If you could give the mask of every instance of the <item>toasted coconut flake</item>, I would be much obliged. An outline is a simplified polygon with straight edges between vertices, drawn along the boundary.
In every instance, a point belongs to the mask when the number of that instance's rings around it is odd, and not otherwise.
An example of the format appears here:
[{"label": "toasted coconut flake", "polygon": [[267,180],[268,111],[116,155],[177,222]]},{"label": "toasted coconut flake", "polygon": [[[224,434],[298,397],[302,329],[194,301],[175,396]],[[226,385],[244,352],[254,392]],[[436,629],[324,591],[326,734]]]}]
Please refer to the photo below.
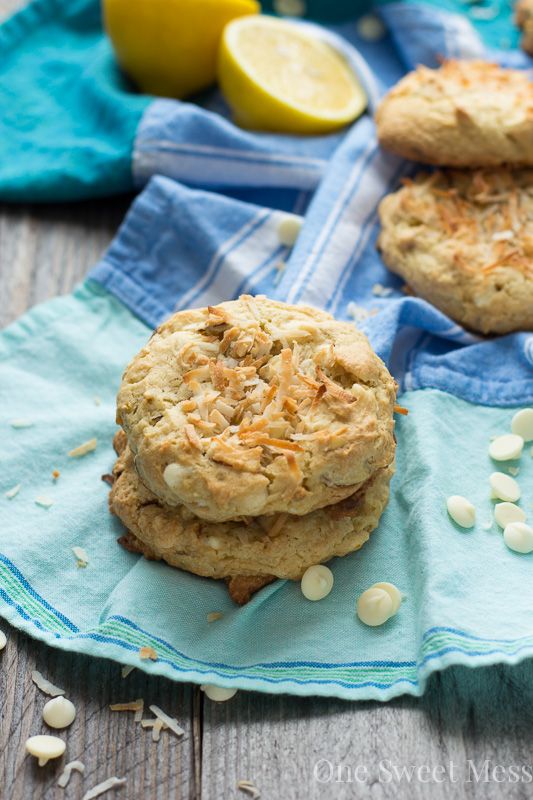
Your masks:
[{"label": "toasted coconut flake", "polygon": [[44,508],[50,508],[54,504],[54,500],[48,496],[44,495],[40,495],[35,498],[35,503],[40,506]]},{"label": "toasted coconut flake", "polygon": [[144,646],[139,649],[139,656],[141,660],[151,660],[156,661],[158,658],[157,652],[150,646]]},{"label": "toasted coconut flake", "polygon": [[115,480],[114,476],[111,474],[104,474],[101,476],[101,480],[111,486],[114,484],[114,480]]},{"label": "toasted coconut flake", "polygon": [[78,546],[72,547],[72,551],[76,559],[77,565],[80,568],[84,568],[88,566],[89,562],[89,558],[87,553],[84,548]]},{"label": "toasted coconut flake", "polygon": [[13,499],[19,492],[21,488],[22,484],[18,484],[14,486],[9,490],[5,492],[5,497],[9,499]]},{"label": "toasted coconut flake", "polygon": [[153,714],[170,730],[177,736],[180,737],[185,734],[185,730],[181,727],[176,719],[171,717],[164,712],[156,705],[150,705],[149,707]]},{"label": "toasted coconut flake", "polygon": [[356,397],[349,392],[343,389],[339,384],[327,377],[321,368],[317,366],[317,375],[322,382],[326,387],[327,392],[335,398],[343,403],[351,404],[356,402]]},{"label": "toasted coconut flake", "polygon": [[97,438],[93,438],[70,450],[67,456],[75,458],[81,457],[95,450],[97,446]]},{"label": "toasted coconut flake", "polygon": [[133,665],[123,665],[121,669],[121,675],[123,679],[127,678],[135,668]]},{"label": "toasted coconut flake", "polygon": [[220,619],[224,617],[223,616],[222,612],[209,612],[207,615],[207,623],[211,623]]},{"label": "toasted coconut flake", "polygon": [[126,778],[120,779],[115,776],[113,776],[100,783],[84,794],[82,800],[93,800],[111,789],[126,785]]},{"label": "toasted coconut flake", "polygon": [[184,427],[184,431],[188,441],[194,449],[202,450],[202,444],[201,440],[196,431],[193,425],[187,423]]},{"label": "toasted coconut flake", "polygon": [[281,513],[277,514],[272,525],[268,530],[268,536],[271,538],[275,538],[282,530],[289,516],[289,513]]},{"label": "toasted coconut flake", "polygon": [[82,774],[86,773],[85,772],[85,766],[80,760],[76,760],[66,764],[63,771],[59,777],[57,781],[57,785],[61,788],[65,788],[68,784],[70,780],[71,775],[73,771],[77,771]]},{"label": "toasted coconut flake", "polygon": [[52,697],[56,697],[65,695],[65,690],[59,688],[46,679],[39,671],[33,670],[31,674],[32,680],[42,692]]},{"label": "toasted coconut flake", "polygon": [[247,794],[254,800],[259,800],[260,796],[260,793],[256,786],[249,780],[240,780],[237,784],[237,789]]},{"label": "toasted coconut flake", "polygon": [[135,712],[134,719],[135,722],[141,722],[144,709],[144,700],[141,698],[127,703],[123,703],[111,704],[109,707],[111,711],[118,712],[127,712],[131,711]]}]

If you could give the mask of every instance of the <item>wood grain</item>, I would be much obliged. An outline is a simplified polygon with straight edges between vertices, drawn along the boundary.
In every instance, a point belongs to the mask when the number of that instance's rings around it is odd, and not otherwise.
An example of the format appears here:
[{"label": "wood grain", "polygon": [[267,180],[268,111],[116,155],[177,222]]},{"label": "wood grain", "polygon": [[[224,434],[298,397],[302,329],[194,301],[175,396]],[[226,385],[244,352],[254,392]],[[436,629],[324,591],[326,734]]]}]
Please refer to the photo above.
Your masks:
[{"label": "wood grain", "polygon": [[[127,786],[114,794],[120,800],[156,799],[230,800],[247,797],[236,789],[238,780],[253,780],[265,800],[326,800],[330,798],[414,799],[469,798],[524,800],[532,796],[532,783],[467,782],[469,758],[479,769],[485,760],[502,766],[532,764],[533,690],[530,664],[470,671],[465,668],[450,669],[432,678],[423,699],[404,698],[388,703],[346,703],[332,699],[307,699],[240,692],[229,704],[215,704],[203,698],[197,687],[185,686],[135,672],[123,681],[117,664],[53,650],[1,623],[0,627],[8,634],[8,646],[0,656],[0,797],[4,800],[79,800],[86,789],[111,775],[127,778]],[[129,197],[116,200],[53,206],[0,206],[0,325],[7,324],[33,304],[71,290],[105,249],[129,205]],[[87,769],[85,781],[75,774],[67,790],[57,789],[56,780],[61,768],[53,763],[40,770],[24,752],[23,743],[29,735],[45,731],[40,714],[46,698],[30,681],[34,667],[65,689],[79,711],[76,721],[66,734],[68,758],[81,758]],[[110,713],[108,703],[130,700],[141,696],[177,717],[187,733],[183,742],[163,733],[161,743],[153,744],[149,733],[134,724],[131,715]],[[384,759],[401,768],[456,764],[456,774],[441,783],[399,780],[388,783],[378,764]],[[20,5],[20,0],[0,0],[0,17]],[[368,769],[364,783],[354,783],[356,766]],[[322,782],[328,775],[327,761],[333,765],[332,781]]]}]

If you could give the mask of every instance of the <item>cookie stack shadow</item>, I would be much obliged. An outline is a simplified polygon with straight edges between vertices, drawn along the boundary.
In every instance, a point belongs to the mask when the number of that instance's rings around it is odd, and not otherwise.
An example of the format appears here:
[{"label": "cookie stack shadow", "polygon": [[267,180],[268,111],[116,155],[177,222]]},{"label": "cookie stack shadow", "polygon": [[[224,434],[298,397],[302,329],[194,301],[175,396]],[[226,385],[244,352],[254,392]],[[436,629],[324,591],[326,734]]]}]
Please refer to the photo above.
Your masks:
[{"label": "cookie stack shadow", "polygon": [[377,138],[384,149],[411,160],[439,168],[404,180],[402,189],[385,197],[379,207],[381,226],[378,246],[386,267],[406,280],[408,292],[425,299],[465,328],[486,335],[499,335],[516,331],[533,330],[533,83],[525,71],[507,69],[481,61],[448,61],[437,69],[419,67],[400,81],[384,98],[376,113]]},{"label": "cookie stack shadow", "polygon": [[216,306],[177,313],[161,326],[126,370],[118,396],[117,420],[122,427],[113,440],[118,457],[114,467],[109,509],[121,519],[127,531],[119,541],[125,548],[203,577],[225,580],[233,600],[245,604],[256,591],[277,578],[299,580],[308,567],[359,550],[376,527],[388,500],[390,480],[394,470],[395,441],[393,416],[397,385],[364,336],[352,324],[339,322],[320,310],[271,301],[263,297],[245,297]]}]

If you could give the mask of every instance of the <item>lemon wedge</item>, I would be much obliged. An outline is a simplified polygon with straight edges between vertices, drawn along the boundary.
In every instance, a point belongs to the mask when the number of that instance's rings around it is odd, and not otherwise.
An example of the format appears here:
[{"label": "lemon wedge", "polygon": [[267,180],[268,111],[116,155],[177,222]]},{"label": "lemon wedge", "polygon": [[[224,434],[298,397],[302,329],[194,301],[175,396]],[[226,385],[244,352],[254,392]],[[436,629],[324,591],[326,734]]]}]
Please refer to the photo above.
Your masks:
[{"label": "lemon wedge", "polygon": [[317,134],[333,131],[353,121],[365,110],[367,103],[365,92],[343,56],[316,36],[294,23],[264,16],[238,18],[227,25],[222,36],[218,61],[218,80],[223,93],[234,113],[236,122],[244,127],[261,130],[305,134]]},{"label": "lemon wedge", "polygon": [[258,13],[260,9],[259,3],[254,0],[103,0],[104,23],[120,65],[144,93],[181,98],[208,87],[216,81],[217,54],[222,33],[226,24],[235,18]]}]

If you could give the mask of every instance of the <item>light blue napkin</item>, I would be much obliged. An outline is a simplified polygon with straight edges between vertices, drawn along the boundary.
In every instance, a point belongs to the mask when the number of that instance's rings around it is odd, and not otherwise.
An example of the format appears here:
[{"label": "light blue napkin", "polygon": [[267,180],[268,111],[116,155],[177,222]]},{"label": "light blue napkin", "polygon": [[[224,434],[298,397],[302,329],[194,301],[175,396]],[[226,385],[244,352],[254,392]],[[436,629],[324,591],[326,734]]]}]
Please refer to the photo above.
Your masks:
[{"label": "light blue napkin", "polygon": [[[1,477],[0,485],[0,613],[14,625],[57,647],[108,657],[167,677],[264,691],[387,699],[402,693],[420,694],[431,671],[450,665],[514,664],[533,654],[533,596],[529,589],[533,557],[508,551],[491,517],[488,477],[495,468],[487,455],[491,436],[508,431],[514,410],[533,402],[533,335],[522,333],[482,342],[422,301],[404,297],[375,252],[376,204],[409,166],[377,150],[371,120],[366,116],[354,126],[329,160],[325,174],[306,211],[302,233],[291,254],[280,245],[277,233],[281,210],[186,186],[166,177],[155,177],[136,200],[111,248],[75,295],[35,308],[0,336]],[[107,511],[107,486],[99,480],[113,465],[114,398],[124,366],[150,335],[150,329],[174,309],[226,299],[244,291],[317,304],[346,319],[356,316],[402,386],[401,401],[411,412],[397,421],[398,457],[390,502],[378,528],[360,552],[332,563],[335,581],[332,593],[321,603],[305,601],[296,583],[278,581],[262,590],[242,609],[231,603],[224,586],[124,552],[116,543],[122,527]],[[369,629],[355,618],[355,598],[375,581],[392,581],[406,595],[398,614],[381,628]],[[455,493],[467,495],[479,510],[474,530],[460,531],[447,516],[445,499]],[[531,519],[533,463],[527,448],[519,465],[523,507]],[[99,441],[96,450],[77,460],[67,452],[94,436]],[[71,549],[79,545],[87,550],[89,566],[79,569]],[[137,650],[146,644],[156,649],[158,661],[141,661]],[[377,282],[392,290],[387,298],[374,294]],[[466,29],[472,47],[482,47],[473,29]],[[207,614],[222,611],[223,617],[209,625]],[[457,20],[442,16],[441,21],[455,31]],[[435,23],[419,10],[420,25]],[[19,485],[21,489],[10,499],[2,494]],[[438,44],[448,38],[439,29]]]}]

